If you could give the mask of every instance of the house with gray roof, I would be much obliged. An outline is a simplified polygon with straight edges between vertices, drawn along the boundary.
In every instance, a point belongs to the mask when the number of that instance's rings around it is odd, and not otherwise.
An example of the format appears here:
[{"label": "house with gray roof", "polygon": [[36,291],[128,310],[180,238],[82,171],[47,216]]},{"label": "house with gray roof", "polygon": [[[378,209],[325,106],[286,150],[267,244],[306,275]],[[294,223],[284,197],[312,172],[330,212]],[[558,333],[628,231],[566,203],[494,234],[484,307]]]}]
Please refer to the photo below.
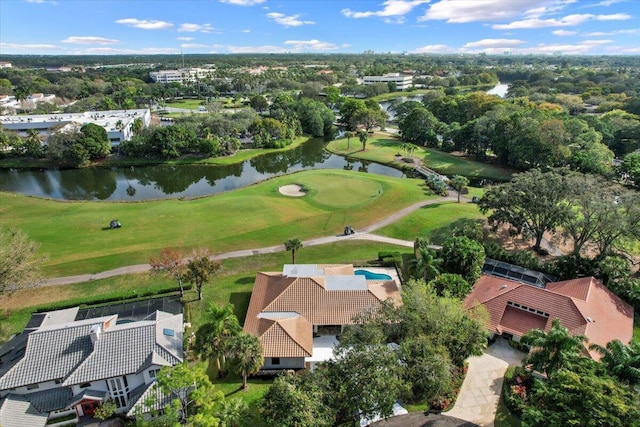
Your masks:
[{"label": "house with gray roof", "polygon": [[117,412],[131,415],[149,410],[143,400],[153,388],[157,373],[163,366],[173,366],[183,361],[183,315],[156,311],[140,321],[119,322],[117,314],[77,321],[78,307],[70,309],[34,314],[24,331],[0,348],[0,427],[35,427],[44,426],[53,419],[73,414],[77,416],[91,416],[102,401],[113,400],[117,406]]}]

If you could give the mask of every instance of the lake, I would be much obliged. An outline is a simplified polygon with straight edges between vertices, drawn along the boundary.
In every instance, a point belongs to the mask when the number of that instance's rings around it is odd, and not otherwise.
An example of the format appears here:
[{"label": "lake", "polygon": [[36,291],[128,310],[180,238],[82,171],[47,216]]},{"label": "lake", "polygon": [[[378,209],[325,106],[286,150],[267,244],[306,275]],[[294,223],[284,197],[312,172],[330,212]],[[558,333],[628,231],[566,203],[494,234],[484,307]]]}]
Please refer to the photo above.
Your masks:
[{"label": "lake", "polygon": [[399,170],[375,163],[347,158],[327,152],[324,148],[326,144],[319,140],[312,140],[287,152],[265,154],[237,164],[221,166],[213,165],[162,165],[124,168],[120,167],[59,170],[0,170],[0,190],[53,199],[67,200],[138,201],[169,198],[189,198],[200,197],[237,189],[277,176],[298,171],[314,169],[336,169],[360,171],[389,176],[401,177],[405,174]]}]

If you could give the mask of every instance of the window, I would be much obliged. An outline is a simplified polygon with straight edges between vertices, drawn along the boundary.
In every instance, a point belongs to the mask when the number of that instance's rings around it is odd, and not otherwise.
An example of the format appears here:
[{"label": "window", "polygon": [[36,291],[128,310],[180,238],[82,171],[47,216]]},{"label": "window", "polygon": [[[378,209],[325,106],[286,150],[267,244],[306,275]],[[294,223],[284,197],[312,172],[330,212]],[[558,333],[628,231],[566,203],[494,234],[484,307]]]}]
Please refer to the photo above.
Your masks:
[{"label": "window", "polygon": [[172,329],[168,328],[164,328],[163,330],[163,334],[166,336],[173,337],[175,335],[175,331]]},{"label": "window", "polygon": [[27,390],[39,389],[39,385],[37,384],[29,384],[31,385],[27,385]]},{"label": "window", "polygon": [[55,384],[61,384],[63,381],[63,379],[57,379],[53,382],[55,382]]},{"label": "window", "polygon": [[272,365],[280,365],[280,358],[278,357],[273,357],[272,359],[271,357]]},{"label": "window", "polygon": [[91,385],[91,383],[87,382],[85,383],[83,383],[78,386],[81,388],[89,388]]},{"label": "window", "polygon": [[118,408],[126,407],[128,403],[129,393],[129,389],[127,380],[125,376],[108,379],[108,383],[107,381],[111,396],[115,402]]},{"label": "window", "polygon": [[157,377],[157,373],[161,370],[159,369],[152,369],[148,371],[148,373],[150,378],[155,378]]}]

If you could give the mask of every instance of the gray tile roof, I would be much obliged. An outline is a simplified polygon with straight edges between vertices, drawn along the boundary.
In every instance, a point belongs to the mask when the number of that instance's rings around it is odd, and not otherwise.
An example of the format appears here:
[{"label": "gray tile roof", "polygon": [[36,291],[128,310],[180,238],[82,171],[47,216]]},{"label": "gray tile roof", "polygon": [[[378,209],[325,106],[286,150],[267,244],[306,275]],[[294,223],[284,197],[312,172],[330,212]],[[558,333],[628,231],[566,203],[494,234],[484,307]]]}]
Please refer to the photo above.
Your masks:
[{"label": "gray tile roof", "polygon": [[46,425],[48,414],[44,414],[38,411],[22,396],[10,394],[0,401],[0,422],[3,427],[43,427]]},{"label": "gray tile roof", "polygon": [[73,394],[70,388],[65,387],[63,388],[57,388],[31,393],[25,396],[37,410],[44,413],[48,413],[55,410],[60,410],[68,407],[68,402],[72,397]]},{"label": "gray tile roof", "polygon": [[[63,385],[72,385],[102,379],[140,372],[143,366],[149,366],[149,357],[156,361],[161,360],[166,361],[166,365],[174,365],[182,360],[182,315],[176,315],[158,322],[150,321],[143,321],[117,325],[107,329],[101,333],[99,339],[95,342],[93,350],[77,369],[66,378]],[[175,330],[172,337],[164,335],[163,330],[168,328]]]},{"label": "gray tile roof", "polygon": [[[142,385],[132,391],[130,400],[132,402],[130,409],[126,414],[127,417],[135,417],[140,414],[144,414],[154,411],[158,411],[168,405],[178,397],[172,394],[164,394],[155,381],[148,385]],[[186,387],[185,389],[181,389],[177,392],[182,396],[189,391]]]},{"label": "gray tile roof", "polygon": [[27,344],[24,357],[3,375],[0,379],[0,390],[17,387],[65,378],[70,373],[89,355],[92,349],[91,340],[89,336],[91,325],[87,324],[79,326],[43,331],[35,331],[28,335]]},{"label": "gray tile roof", "polygon": [[106,391],[94,390],[90,389],[86,389],[77,395],[73,396],[67,400],[64,407],[69,408],[78,404],[83,400],[88,399],[103,401],[107,399],[110,394]]},{"label": "gray tile roof", "polygon": [[[150,320],[117,325],[114,316],[76,321],[65,324],[56,323],[45,325],[27,335],[26,348],[17,346],[4,357],[0,354],[0,390],[55,380],[64,380],[62,386],[78,384],[139,372],[142,367],[152,362],[165,362],[157,364],[174,365],[182,361],[183,330],[182,315],[169,315],[158,313]],[[93,345],[90,335],[92,324],[110,324],[101,332],[97,341]],[[165,330],[173,330],[172,336],[165,334]],[[20,348],[24,348],[24,356],[19,352]]]}]

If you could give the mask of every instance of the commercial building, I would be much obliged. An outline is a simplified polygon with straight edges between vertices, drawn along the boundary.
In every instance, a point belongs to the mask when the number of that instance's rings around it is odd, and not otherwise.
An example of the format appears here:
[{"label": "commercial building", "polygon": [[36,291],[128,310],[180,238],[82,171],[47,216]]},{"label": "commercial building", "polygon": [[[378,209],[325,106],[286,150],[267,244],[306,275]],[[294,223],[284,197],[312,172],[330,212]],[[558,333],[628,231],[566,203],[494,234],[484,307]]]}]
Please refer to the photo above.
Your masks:
[{"label": "commercial building", "polygon": [[8,115],[0,116],[0,124],[6,129],[18,132],[25,136],[30,129],[37,129],[44,138],[54,132],[81,126],[88,123],[93,123],[102,127],[106,130],[112,146],[118,146],[122,141],[130,140],[133,135],[133,124],[138,119],[144,128],[148,127],[151,120],[151,114],[149,109],[137,109],[135,110],[118,110],[94,111],[79,113],[46,114],[38,115]]},{"label": "commercial building", "polygon": [[413,76],[409,75],[402,75],[399,73],[392,73],[381,76],[365,76],[363,79],[363,85],[371,85],[375,83],[387,83],[391,82],[396,84],[396,88],[400,91],[405,90],[413,86]]},{"label": "commercial building", "polygon": [[210,68],[182,68],[177,70],[166,70],[150,72],[149,74],[152,80],[157,83],[167,84],[170,83],[181,83],[193,82],[207,78],[213,77],[216,69]]}]

